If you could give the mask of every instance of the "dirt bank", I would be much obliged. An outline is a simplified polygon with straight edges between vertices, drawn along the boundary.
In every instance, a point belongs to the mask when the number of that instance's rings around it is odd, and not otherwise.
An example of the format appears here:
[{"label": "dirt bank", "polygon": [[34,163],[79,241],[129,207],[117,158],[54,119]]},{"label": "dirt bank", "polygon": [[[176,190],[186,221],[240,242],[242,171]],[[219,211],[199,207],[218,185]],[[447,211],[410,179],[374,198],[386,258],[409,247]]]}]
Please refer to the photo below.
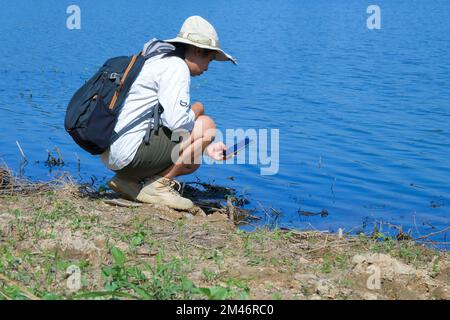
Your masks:
[{"label": "dirt bank", "polygon": [[[378,239],[364,235],[356,236],[342,236],[317,232],[300,232],[262,229],[250,233],[239,230],[229,218],[229,209],[225,208],[204,215],[200,209],[187,213],[151,205],[115,204],[116,199],[108,192],[97,194],[90,193],[75,184],[51,185],[0,193],[0,299],[87,299],[91,298],[150,299],[223,299],[450,299],[450,257],[448,252],[438,252],[407,240],[399,241],[390,238]],[[5,175],[0,179],[3,190],[10,184]]]}]

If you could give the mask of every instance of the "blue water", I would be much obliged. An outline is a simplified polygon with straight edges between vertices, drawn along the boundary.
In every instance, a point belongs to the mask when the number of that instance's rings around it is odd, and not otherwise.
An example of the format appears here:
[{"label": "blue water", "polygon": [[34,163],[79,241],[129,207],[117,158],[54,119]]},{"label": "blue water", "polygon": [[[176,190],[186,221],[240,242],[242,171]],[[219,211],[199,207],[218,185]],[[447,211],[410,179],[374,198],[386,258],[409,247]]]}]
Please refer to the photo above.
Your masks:
[{"label": "blue water", "polygon": [[[196,14],[207,18],[217,29],[224,48],[239,59],[239,66],[214,62],[202,77],[193,79],[190,98],[202,101],[220,128],[259,128],[280,129],[280,165],[278,175],[260,176],[260,165],[204,165],[195,175],[202,179],[233,187],[250,198],[249,208],[271,207],[284,213],[279,223],[285,227],[356,231],[362,224],[382,221],[412,229],[416,235],[434,232],[450,225],[450,1],[376,1],[381,8],[381,30],[368,30],[366,25],[368,1],[194,1],[31,1],[16,0],[2,3],[0,13],[0,157],[14,170],[34,179],[46,180],[54,175],[44,163],[48,150],[60,149],[66,163],[62,170],[100,184],[112,175],[97,159],[78,148],[64,131],[63,122],[66,105],[74,91],[109,57],[137,52],[150,37],[173,38],[186,17]],[[66,7],[75,3],[81,7],[81,30],[66,29]],[[21,157],[15,141],[20,142],[29,162],[23,169],[19,165]],[[328,217],[298,215],[299,210],[315,212],[328,210]],[[439,241],[448,241],[445,233],[433,238]]]}]

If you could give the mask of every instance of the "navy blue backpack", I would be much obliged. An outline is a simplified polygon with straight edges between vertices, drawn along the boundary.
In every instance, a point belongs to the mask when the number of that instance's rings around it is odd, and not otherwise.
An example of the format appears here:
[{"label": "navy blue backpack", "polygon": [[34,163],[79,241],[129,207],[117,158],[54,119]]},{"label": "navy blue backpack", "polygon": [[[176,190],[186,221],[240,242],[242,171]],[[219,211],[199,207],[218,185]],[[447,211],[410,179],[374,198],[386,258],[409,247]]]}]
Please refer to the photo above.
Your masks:
[{"label": "navy blue backpack", "polygon": [[102,67],[82,86],[78,89],[69,102],[66,113],[65,122],[65,129],[71,135],[75,142],[85,150],[94,155],[103,153],[110,145],[119,110],[129,89],[139,73],[146,59],[141,54],[130,57],[124,56],[112,58],[106,61]]},{"label": "navy blue backpack", "polygon": [[[122,56],[109,59],[104,64],[85,84],[78,89],[71,99],[68,105],[65,118],[65,128],[77,144],[90,153],[94,155],[100,154],[107,150],[120,134],[114,131],[118,115],[128,92],[148,58],[173,51],[174,47],[160,40],[152,39],[146,47],[144,54],[129,56]],[[148,115],[154,119],[149,124],[144,140],[147,145],[152,131],[158,132],[160,114],[163,112],[163,108],[159,103]],[[132,127],[136,123],[130,123],[125,129]]]}]

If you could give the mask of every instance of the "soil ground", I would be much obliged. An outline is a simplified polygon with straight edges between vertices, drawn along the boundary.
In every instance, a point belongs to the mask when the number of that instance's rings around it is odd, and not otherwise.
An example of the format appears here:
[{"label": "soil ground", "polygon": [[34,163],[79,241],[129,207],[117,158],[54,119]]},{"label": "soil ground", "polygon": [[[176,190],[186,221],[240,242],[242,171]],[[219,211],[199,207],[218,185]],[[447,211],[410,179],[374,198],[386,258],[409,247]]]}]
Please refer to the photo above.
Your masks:
[{"label": "soil ground", "polygon": [[[160,206],[118,201],[111,192],[92,193],[75,184],[65,183],[61,185],[18,189],[0,194],[0,299],[278,299],[450,299],[450,256],[448,252],[436,251],[408,240],[401,241],[381,235],[341,235],[312,231],[303,232],[262,227],[250,233],[235,227],[236,207],[230,206],[205,213],[199,208],[188,213],[176,211]],[[0,179],[4,187],[12,182]]]}]

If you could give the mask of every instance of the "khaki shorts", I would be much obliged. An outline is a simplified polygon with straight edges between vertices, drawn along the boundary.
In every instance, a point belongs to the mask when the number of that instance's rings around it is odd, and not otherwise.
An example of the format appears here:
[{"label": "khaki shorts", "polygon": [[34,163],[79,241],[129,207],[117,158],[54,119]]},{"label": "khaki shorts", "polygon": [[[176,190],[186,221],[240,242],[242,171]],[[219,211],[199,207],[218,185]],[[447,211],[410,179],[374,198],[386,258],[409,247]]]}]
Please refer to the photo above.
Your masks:
[{"label": "khaki shorts", "polygon": [[173,163],[171,156],[173,148],[180,142],[171,140],[172,133],[167,127],[160,127],[156,135],[154,131],[151,136],[149,145],[146,145],[143,140],[137,152],[131,163],[122,169],[115,172],[119,178],[127,180],[141,180],[155,175],[163,171],[172,165]]}]

